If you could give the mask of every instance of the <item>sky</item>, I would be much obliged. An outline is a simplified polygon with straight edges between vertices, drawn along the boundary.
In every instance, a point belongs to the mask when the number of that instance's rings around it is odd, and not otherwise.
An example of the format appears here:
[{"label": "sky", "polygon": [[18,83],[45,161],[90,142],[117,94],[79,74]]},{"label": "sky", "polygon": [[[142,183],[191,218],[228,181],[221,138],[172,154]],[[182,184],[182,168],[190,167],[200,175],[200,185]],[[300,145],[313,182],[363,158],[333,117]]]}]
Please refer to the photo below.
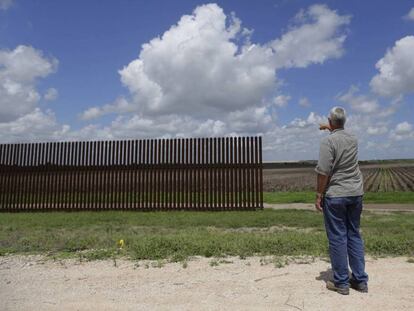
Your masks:
[{"label": "sky", "polygon": [[359,138],[359,159],[414,158],[414,1],[357,0],[339,1],[274,0],[205,2],[199,1],[81,0],[0,0],[0,143],[155,138],[244,136],[261,135],[263,139],[263,160],[268,161],[286,161],[318,159],[319,141],[329,133],[319,131],[319,123],[326,122],[331,107],[342,106],[347,112],[346,128]]}]

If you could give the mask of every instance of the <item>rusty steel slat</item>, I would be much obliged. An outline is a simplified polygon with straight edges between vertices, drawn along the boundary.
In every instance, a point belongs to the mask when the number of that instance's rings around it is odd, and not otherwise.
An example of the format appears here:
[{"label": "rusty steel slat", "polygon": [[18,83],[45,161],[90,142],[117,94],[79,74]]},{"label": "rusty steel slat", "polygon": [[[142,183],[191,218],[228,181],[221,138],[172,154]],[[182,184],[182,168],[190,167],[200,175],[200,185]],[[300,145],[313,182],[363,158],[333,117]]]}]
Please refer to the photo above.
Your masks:
[{"label": "rusty steel slat", "polygon": [[[213,203],[212,205],[215,210],[217,207],[217,170],[214,166],[212,167],[213,181],[212,187],[213,193]],[[217,162],[217,140],[215,136],[213,139],[213,164],[215,165]]]},{"label": "rusty steel slat", "polygon": [[150,202],[149,206],[152,211],[154,208],[154,139],[151,139],[150,142],[150,161],[149,170],[150,180],[149,184],[150,194]]},{"label": "rusty steel slat", "polygon": [[45,142],[40,144],[41,156],[39,166],[40,179],[39,188],[39,209],[40,211],[44,211],[45,201],[45,191],[44,193],[45,185],[45,172],[46,152],[46,146]]},{"label": "rusty steel slat", "polygon": [[132,191],[132,175],[134,171],[134,167],[131,163],[132,159],[132,153],[134,149],[134,143],[132,140],[128,140],[128,150],[127,169],[127,194],[128,192],[127,201],[127,210],[131,210],[133,202],[134,194]]},{"label": "rusty steel slat", "polygon": [[22,198],[21,191],[21,176],[22,172],[21,167],[22,145],[22,144],[18,144],[17,146],[16,165],[15,169],[16,173],[15,187],[15,191],[14,210],[19,211],[21,207],[21,196]]},{"label": "rusty steel slat", "polygon": [[43,170],[44,162],[44,150],[45,146],[44,143],[39,143],[39,158],[38,169],[39,169],[38,173],[39,175],[37,191],[38,199],[37,210],[42,210],[43,206],[43,195],[42,190],[44,189],[43,180],[43,174],[44,168]]},{"label": "rusty steel slat", "polygon": [[91,141],[87,142],[87,157],[85,169],[86,181],[86,208],[87,210],[91,210],[91,193],[92,195],[91,186],[91,176],[92,178],[91,171],[92,152],[92,148],[93,146]]},{"label": "rusty steel slat", "polygon": [[131,178],[131,184],[132,182],[131,190],[133,194],[132,197],[132,209],[135,210],[137,209],[137,190],[138,190],[137,186],[138,166],[138,140],[134,140],[133,143],[133,149],[131,159],[131,163],[133,170]]},{"label": "rusty steel slat", "polygon": [[259,159],[258,148],[258,137],[255,137],[255,177],[256,195],[256,208],[259,208],[260,206],[259,184],[259,168],[258,163],[259,165],[258,157]]},{"label": "rusty steel slat", "polygon": [[188,153],[187,161],[189,165],[189,169],[187,173],[188,187],[188,196],[187,205],[191,210],[193,207],[193,199],[192,201],[193,196],[192,195],[193,183],[192,172],[193,174],[192,162],[193,142],[193,138],[188,138],[188,146],[187,155]]},{"label": "rusty steel slat", "polygon": [[220,138],[221,157],[220,161],[222,166],[220,170],[220,207],[222,210],[226,209],[226,190],[225,186],[226,178],[226,171],[225,164],[226,154],[225,156],[226,148],[226,140],[223,136],[222,138]]},{"label": "rusty steel slat", "polygon": [[155,161],[153,162],[155,163],[154,170],[155,177],[154,180],[155,184],[154,188],[155,190],[154,203],[154,207],[156,210],[160,210],[161,206],[160,205],[160,171],[159,167],[160,159],[160,147],[161,141],[157,138],[154,143],[155,152],[154,157]]},{"label": "rusty steel slat", "polygon": [[33,160],[32,164],[33,168],[32,185],[32,190],[31,188],[32,194],[31,193],[32,206],[32,210],[36,211],[38,202],[37,189],[39,184],[38,175],[39,171],[38,167],[39,151],[39,146],[36,142],[33,147]]},{"label": "rusty steel slat", "polygon": [[0,201],[1,209],[2,211],[6,211],[6,207],[4,203],[5,202],[6,190],[6,168],[5,161],[6,149],[6,145],[2,144],[1,146],[0,144]]},{"label": "rusty steel slat", "polygon": [[152,211],[152,166],[151,168],[152,162],[152,149],[153,141],[152,139],[148,139],[147,154],[147,167],[146,169],[148,173],[147,176],[147,209]]},{"label": "rusty steel slat", "polygon": [[74,188],[73,184],[74,182],[74,172],[73,151],[75,143],[75,142],[72,141],[67,143],[66,154],[66,165],[67,169],[66,180],[66,203],[65,205],[67,210],[72,210],[74,207],[74,202],[75,200],[74,195],[75,195],[73,190]]},{"label": "rusty steel slat", "polygon": [[84,210],[85,208],[85,194],[84,196],[85,188],[85,169],[84,171],[86,156],[86,142],[82,141],[79,146],[80,148],[79,157],[79,161],[80,163],[78,169],[80,174],[79,183],[79,191],[78,189],[79,195],[79,206],[80,210]]},{"label": "rusty steel slat", "polygon": [[184,209],[186,208],[185,199],[185,138],[180,138],[180,166],[179,170],[180,176],[180,206],[183,210]]},{"label": "rusty steel slat", "polygon": [[113,209],[113,203],[114,199],[113,194],[114,174],[113,163],[114,152],[113,141],[108,141],[107,161],[106,164],[107,169],[106,180],[107,186],[106,184],[107,200],[107,209],[109,210]]},{"label": "rusty steel slat", "polygon": [[230,192],[229,187],[230,189],[230,185],[229,178],[230,180],[229,155],[229,137],[226,137],[225,140],[225,204],[225,210],[230,209]]},{"label": "rusty steel slat", "polygon": [[141,140],[139,140],[139,151],[138,170],[138,194],[139,192],[138,207],[140,209],[142,209],[142,200],[143,194],[142,196],[143,191],[142,184],[142,164],[143,158],[142,160],[143,141]]},{"label": "rusty steel slat", "polygon": [[169,139],[167,141],[167,150],[168,160],[167,160],[169,165],[168,166],[168,170],[167,181],[168,185],[167,189],[168,199],[167,197],[168,204],[167,208],[171,210],[173,205],[172,200],[172,170],[171,165],[173,156],[172,155],[173,150],[172,147],[172,141],[173,140]]},{"label": "rusty steel slat", "polygon": [[4,211],[6,211],[4,201],[6,188],[5,190],[5,181],[6,167],[4,163],[5,149],[6,145],[2,144],[0,144],[0,202],[1,210]]},{"label": "rusty steel slat", "polygon": [[16,165],[15,169],[16,173],[15,184],[15,191],[14,210],[19,211],[21,207],[21,200],[22,196],[21,191],[21,180],[22,180],[21,176],[22,172],[21,168],[22,150],[22,144],[18,144],[17,146]]},{"label": "rusty steel slat", "polygon": [[[82,142],[75,142],[74,145],[74,152],[75,162],[74,162],[76,166],[74,179],[75,179],[74,198],[74,206],[73,208],[77,211],[79,211],[83,209],[82,202],[82,189],[81,185],[82,177]],[[69,206],[66,203],[65,206]]]},{"label": "rusty steel slat", "polygon": [[78,209],[78,196],[77,198],[78,192],[78,171],[79,173],[78,157],[79,151],[78,147],[78,142],[74,141],[76,142],[71,143],[73,144],[72,149],[72,200],[72,204],[71,209],[75,211],[79,210]]},{"label": "rusty steel slat", "polygon": [[242,188],[243,194],[243,209],[247,209],[248,208],[247,201],[247,185],[246,181],[247,177],[246,166],[246,142],[245,137],[242,137],[242,161],[243,165],[242,172],[242,176],[243,190]]},{"label": "rusty steel slat", "polygon": [[12,186],[12,164],[13,146],[12,144],[8,144],[7,159],[7,172],[8,170],[7,179],[7,186],[6,203],[7,209],[10,213],[12,210],[12,204],[11,206],[12,199],[11,201],[12,196],[11,192]]},{"label": "rusty steel slat", "polygon": [[114,157],[113,162],[114,164],[113,169],[114,167],[113,173],[114,179],[112,183],[112,188],[114,199],[114,209],[118,209],[119,207],[119,156],[119,141],[114,141],[113,146],[113,151]]},{"label": "rusty steel slat", "polygon": [[204,140],[205,143],[203,149],[204,147],[205,159],[205,164],[202,164],[203,168],[205,172],[204,188],[204,192],[206,197],[206,203],[204,209],[207,210],[211,210],[213,200],[212,189],[212,182],[213,178],[212,171],[212,147],[213,143],[212,138],[207,138],[207,136]]},{"label": "rusty steel slat", "polygon": [[26,157],[26,177],[27,179],[25,185],[26,189],[25,190],[25,198],[26,202],[25,206],[25,210],[30,211],[31,209],[31,188],[32,168],[31,160],[32,154],[32,148],[33,144],[28,142],[27,146]]},{"label": "rusty steel slat", "polygon": [[99,142],[94,140],[93,145],[94,154],[93,152],[92,179],[92,206],[93,210],[98,210],[99,206],[99,190],[97,174],[98,170],[99,156]]},{"label": "rusty steel slat", "polygon": [[20,185],[21,189],[20,192],[20,197],[21,195],[20,202],[20,210],[26,211],[26,200],[27,202],[26,194],[26,190],[27,174],[26,161],[27,145],[25,142],[23,145],[22,143],[21,154],[21,159],[20,166],[21,164]]},{"label": "rusty steel slat", "polygon": [[175,167],[175,195],[176,195],[175,199],[176,205],[176,209],[180,209],[181,208],[180,199],[180,194],[181,190],[180,185],[180,152],[181,148],[180,143],[180,138],[176,138],[176,148],[175,152],[176,156]]},{"label": "rusty steel slat", "polygon": [[117,149],[118,159],[117,161],[118,165],[117,181],[118,189],[117,193],[118,197],[118,203],[117,210],[123,210],[124,208],[124,185],[123,181],[124,169],[124,158],[123,160],[124,152],[124,141],[118,141],[116,142],[120,145]]},{"label": "rusty steel slat", "polygon": [[260,202],[260,208],[263,208],[263,170],[262,151],[262,136],[259,136],[259,174],[259,178],[260,186],[259,184]]},{"label": "rusty steel slat", "polygon": [[23,149],[24,154],[23,165],[22,163],[24,171],[23,179],[23,190],[22,188],[23,194],[23,209],[24,211],[28,211],[29,207],[28,200],[27,202],[28,196],[27,197],[29,185],[28,187],[29,177],[29,145],[31,144],[25,143]]},{"label": "rusty steel slat", "polygon": [[248,209],[251,209],[252,208],[251,203],[251,181],[250,177],[251,169],[251,164],[250,153],[251,145],[250,143],[251,141],[250,137],[247,137],[246,140],[246,160],[248,165],[247,172],[247,178],[246,176],[247,184],[247,205]]},{"label": "rusty steel slat", "polygon": [[6,171],[5,178],[5,194],[4,198],[5,206],[6,211],[9,212],[11,211],[10,202],[10,193],[11,171],[10,162],[11,164],[10,158],[11,160],[11,144],[7,144],[6,147],[6,151],[5,170]]},{"label": "rusty steel slat", "polygon": [[21,166],[21,200],[20,198],[21,203],[20,207],[23,211],[27,211],[27,192],[26,194],[27,188],[28,173],[27,166],[27,152],[28,144],[24,143],[22,147]]},{"label": "rusty steel slat", "polygon": [[9,185],[9,203],[10,209],[13,213],[14,209],[14,194],[15,184],[14,186],[15,178],[15,171],[14,167],[16,150],[16,146],[15,144],[11,144],[10,157],[10,175],[9,180],[10,178]]},{"label": "rusty steel slat", "polygon": [[233,165],[232,167],[233,161],[232,159],[233,155],[233,137],[229,137],[229,147],[228,151],[229,151],[228,171],[229,181],[228,180],[229,188],[228,186],[229,192],[229,208],[232,209],[233,207],[233,185],[234,187],[233,180]]},{"label": "rusty steel slat", "polygon": [[64,144],[63,142],[59,142],[58,145],[58,158],[57,162],[58,166],[58,171],[57,190],[57,208],[60,210],[64,209],[63,208],[62,200],[62,196],[63,190],[62,192],[63,184],[63,174],[64,172],[62,162],[63,162]]},{"label": "rusty steel slat", "polygon": [[111,179],[111,175],[110,164],[111,156],[110,141],[105,141],[105,146],[104,167],[104,175],[103,179],[104,187],[104,209],[106,210],[110,210],[111,206],[111,189],[110,185]]},{"label": "rusty steel slat", "polygon": [[184,170],[185,178],[185,208],[188,209],[189,207],[189,168],[188,170],[189,164],[189,152],[188,147],[189,149],[189,138],[185,138],[185,164],[187,168],[187,169]]},{"label": "rusty steel slat", "polygon": [[32,143],[28,144],[27,165],[28,174],[27,187],[26,191],[27,193],[27,210],[31,211],[33,208],[33,187],[34,167],[34,145],[35,144]]},{"label": "rusty steel slat", "polygon": [[147,175],[147,147],[147,140],[143,138],[142,146],[143,150],[142,151],[142,207],[143,211],[148,209],[147,202]]},{"label": "rusty steel slat", "polygon": [[57,189],[57,173],[58,175],[57,166],[57,156],[58,158],[57,149],[57,142],[53,142],[52,145],[52,175],[51,180],[52,178],[51,185],[51,191],[52,189],[51,198],[51,208],[56,211]]},{"label": "rusty steel slat", "polygon": [[148,168],[147,170],[148,166],[149,146],[148,141],[149,140],[145,139],[143,141],[143,148],[142,177],[142,190],[143,188],[142,195],[143,200],[142,202],[142,206],[143,210],[148,210]]},{"label": "rusty steel slat", "polygon": [[7,170],[5,162],[6,152],[6,144],[2,144],[1,146],[0,144],[0,180],[1,186],[0,193],[1,197],[0,199],[1,209],[2,211],[6,211],[5,201],[6,193],[6,174]]},{"label": "rusty steel slat", "polygon": [[69,159],[70,147],[70,142],[66,142],[65,145],[65,151],[64,164],[65,168],[64,185],[64,197],[65,209],[70,209],[69,200],[70,202],[70,195],[69,191],[70,187],[69,180],[71,171]]},{"label": "rusty steel slat", "polygon": [[17,173],[18,151],[18,144],[13,144],[13,151],[12,177],[12,185],[11,190],[12,192],[11,207],[14,213],[16,210],[16,202],[17,192],[16,194],[17,188]]},{"label": "rusty steel slat", "polygon": [[203,208],[201,204],[201,194],[203,190],[202,188],[203,186],[202,176],[201,171],[202,173],[201,164],[200,166],[201,162],[202,144],[202,140],[203,139],[199,138],[197,140],[197,161],[196,159],[197,167],[197,208],[198,210],[202,210]]},{"label": "rusty steel slat", "polygon": [[176,155],[177,149],[176,138],[175,138],[173,139],[172,140],[172,157],[171,161],[172,173],[172,190],[171,188],[172,196],[172,209],[177,209],[177,205],[176,190],[177,192],[176,185],[176,159],[177,153]]},{"label": "rusty steel slat", "polygon": [[103,171],[104,155],[104,141],[99,141],[98,143],[98,147],[99,153],[98,157],[97,172],[96,171],[97,177],[97,182],[98,186],[97,190],[98,194],[97,196],[98,200],[98,210],[103,210],[103,197],[104,193],[103,188],[103,177],[104,169]]},{"label": "rusty steel slat", "polygon": [[56,149],[55,142],[52,142],[50,148],[50,169],[49,176],[49,209],[50,209],[54,210],[55,206],[54,207],[55,189],[55,184],[56,186],[55,177],[55,159]]},{"label": "rusty steel slat", "polygon": [[243,177],[244,179],[243,172],[244,168],[243,167],[243,152],[242,137],[238,137],[238,152],[239,162],[238,160],[239,166],[239,209],[244,209],[244,182]]},{"label": "rusty steel slat", "polygon": [[5,171],[4,172],[3,157],[4,153],[3,144],[0,144],[0,210],[3,211],[4,209],[4,204],[3,200],[5,191],[4,186],[4,181],[3,179]]},{"label": "rusty steel slat", "polygon": [[220,191],[220,171],[223,169],[220,167],[221,159],[221,149],[220,138],[216,137],[214,138],[215,144],[215,160],[216,166],[214,175],[215,177],[215,209],[218,210],[220,209],[221,189]]},{"label": "rusty steel slat", "polygon": [[255,165],[254,150],[255,140],[254,142],[254,137],[251,137],[250,155],[251,161],[251,193],[252,191],[251,200],[251,204],[253,208],[256,208],[255,203],[255,194],[256,196],[255,187]]},{"label": "rusty steel slat", "polygon": [[108,210],[109,204],[109,197],[110,199],[108,188],[108,162],[109,156],[108,141],[102,141],[102,151],[101,160],[102,158],[100,170],[101,170],[101,187],[102,191],[101,196],[101,209],[104,210]]},{"label": "rusty steel slat", "polygon": [[158,146],[157,163],[158,163],[157,174],[158,183],[157,190],[157,209],[162,210],[161,194],[163,190],[162,185],[162,160],[161,156],[163,151],[162,148],[162,141],[163,140],[159,139],[156,141],[158,142]]},{"label": "rusty steel slat", "polygon": [[165,169],[166,163],[166,157],[167,153],[166,148],[166,139],[162,139],[162,146],[161,161],[162,165],[161,174],[161,205],[162,209],[166,209],[167,203],[166,205],[167,182],[167,178],[166,173],[167,175],[167,170]]},{"label": "rusty steel slat", "polygon": [[201,209],[205,209],[207,205],[206,203],[207,201],[206,193],[205,188],[206,172],[205,168],[206,164],[205,165],[206,158],[205,151],[205,140],[204,138],[200,138],[201,144],[201,162],[199,163],[201,167],[200,169],[201,171],[201,182],[202,186],[201,191]]},{"label": "rusty steel slat", "polygon": [[51,155],[51,143],[46,143],[46,152],[45,171],[45,187],[43,190],[45,194],[45,210],[48,211],[50,210],[50,189],[51,181],[50,183],[51,175],[50,169]]},{"label": "rusty steel slat", "polygon": [[16,166],[17,158],[16,160],[17,154],[17,144],[13,144],[13,148],[12,165],[12,170],[11,189],[11,208],[13,212],[16,212],[15,208],[16,188]]},{"label": "rusty steel slat", "polygon": [[61,150],[62,152],[62,161],[61,166],[62,164],[61,183],[61,191],[62,189],[61,198],[61,209],[66,211],[67,207],[66,203],[67,181],[67,174],[66,159],[67,153],[66,148],[67,142],[62,142]]}]

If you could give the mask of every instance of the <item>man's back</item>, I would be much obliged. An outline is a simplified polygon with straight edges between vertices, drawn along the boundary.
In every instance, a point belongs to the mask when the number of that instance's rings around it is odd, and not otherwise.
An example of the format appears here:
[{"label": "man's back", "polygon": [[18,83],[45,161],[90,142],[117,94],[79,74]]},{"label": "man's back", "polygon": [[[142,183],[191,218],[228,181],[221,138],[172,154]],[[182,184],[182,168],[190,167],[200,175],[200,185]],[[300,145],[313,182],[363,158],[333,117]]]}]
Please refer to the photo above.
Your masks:
[{"label": "man's back", "polygon": [[355,136],[342,129],[336,129],[328,136],[323,139],[321,143],[320,158],[317,166],[315,170],[319,173],[330,176],[330,180],[326,192],[326,197],[337,197],[356,196],[363,195],[363,182],[362,175],[359,168],[358,161],[358,142]]}]

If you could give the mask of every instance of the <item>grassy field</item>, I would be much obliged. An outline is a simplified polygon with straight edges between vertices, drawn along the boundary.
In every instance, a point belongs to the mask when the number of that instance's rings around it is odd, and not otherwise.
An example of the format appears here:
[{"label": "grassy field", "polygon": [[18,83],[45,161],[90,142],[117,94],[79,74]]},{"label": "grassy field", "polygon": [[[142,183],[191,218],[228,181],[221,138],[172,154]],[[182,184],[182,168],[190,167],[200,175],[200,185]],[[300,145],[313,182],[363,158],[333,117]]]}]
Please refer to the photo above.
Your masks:
[{"label": "grassy field", "polygon": [[[21,254],[43,253],[53,257],[77,257],[87,260],[124,257],[132,259],[141,259],[182,261],[190,256],[197,255],[212,257],[231,255],[243,257],[255,255],[294,256],[306,255],[327,256],[327,241],[323,225],[322,215],[316,212],[291,210],[264,210],[260,211],[228,212],[151,212],[144,213],[128,212],[35,213],[0,214],[0,254],[14,253]],[[378,214],[365,212],[363,216],[362,227],[367,253],[375,256],[386,255],[414,255],[414,214],[402,213]],[[124,248],[119,249],[117,243],[122,238],[125,242]]]},{"label": "grassy field", "polygon": [[[301,192],[264,192],[264,202],[267,203],[281,204],[286,203],[314,203],[315,199],[315,191],[303,191]],[[408,204],[414,204],[414,192],[367,192],[364,196],[364,203],[385,203]]]}]

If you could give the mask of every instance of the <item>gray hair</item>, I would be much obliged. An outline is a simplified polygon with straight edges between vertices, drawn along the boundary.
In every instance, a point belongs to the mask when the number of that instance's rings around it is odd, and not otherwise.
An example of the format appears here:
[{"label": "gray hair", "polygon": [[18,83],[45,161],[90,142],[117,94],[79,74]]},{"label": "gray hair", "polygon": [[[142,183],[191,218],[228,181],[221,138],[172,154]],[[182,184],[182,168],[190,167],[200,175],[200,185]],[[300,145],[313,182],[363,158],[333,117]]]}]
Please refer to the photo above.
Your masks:
[{"label": "gray hair", "polygon": [[343,127],[346,121],[346,113],[344,108],[338,106],[331,108],[329,118],[332,124],[336,127]]}]

